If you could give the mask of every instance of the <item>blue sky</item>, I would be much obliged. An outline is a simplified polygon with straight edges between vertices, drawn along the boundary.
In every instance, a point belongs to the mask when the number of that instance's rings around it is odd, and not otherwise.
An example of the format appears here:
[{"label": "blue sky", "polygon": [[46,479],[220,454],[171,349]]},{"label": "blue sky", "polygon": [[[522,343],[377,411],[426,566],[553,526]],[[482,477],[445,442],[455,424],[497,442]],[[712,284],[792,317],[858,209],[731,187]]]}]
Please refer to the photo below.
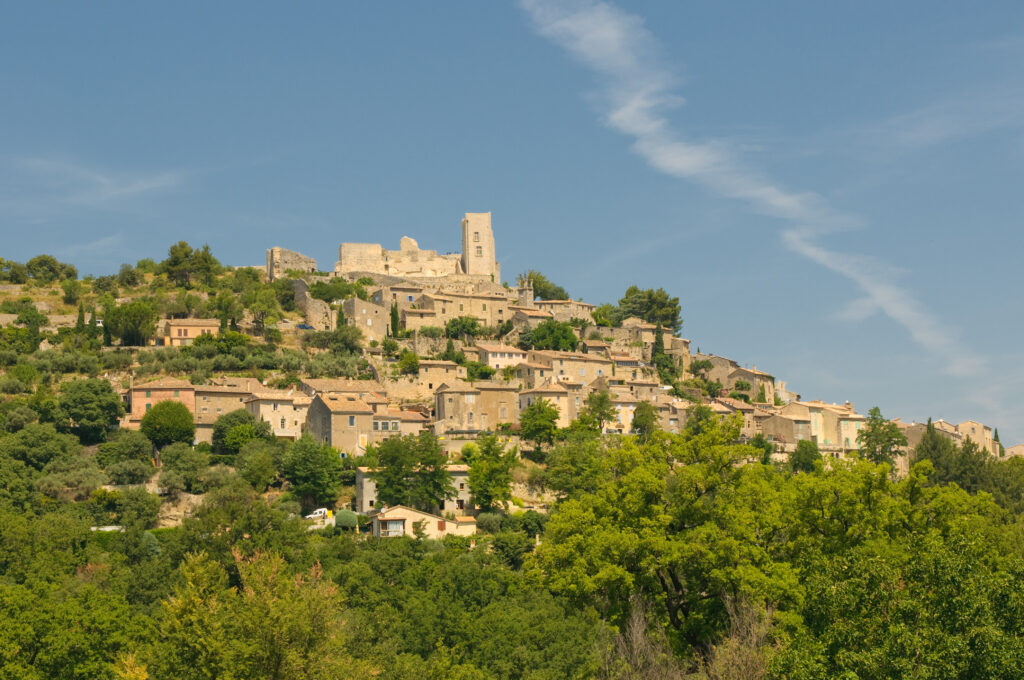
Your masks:
[{"label": "blue sky", "polygon": [[341,241],[372,241],[395,247],[403,234],[441,252],[459,249],[459,220],[465,211],[492,211],[505,278],[536,267],[588,302],[615,301],[629,284],[664,288],[682,299],[685,334],[696,346],[772,372],[806,397],[879,406],[888,417],[978,419],[998,427],[1006,445],[1024,440],[1020,260],[1024,206],[1024,4],[1006,2],[978,8],[942,3],[478,3],[440,3],[199,3],[7,4],[0,27],[0,256],[21,260],[48,251],[90,273],[111,273],[122,262],[163,255],[172,241],[208,242],[224,263],[259,264],[273,244],[300,250],[330,270]]}]

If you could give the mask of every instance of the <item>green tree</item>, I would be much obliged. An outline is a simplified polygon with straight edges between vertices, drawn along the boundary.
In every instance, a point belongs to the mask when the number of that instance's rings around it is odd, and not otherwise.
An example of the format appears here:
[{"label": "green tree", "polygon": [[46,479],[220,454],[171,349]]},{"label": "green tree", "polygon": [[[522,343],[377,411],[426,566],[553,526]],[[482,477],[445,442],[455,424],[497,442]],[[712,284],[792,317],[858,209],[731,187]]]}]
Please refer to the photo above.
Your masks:
[{"label": "green tree", "polygon": [[127,288],[132,288],[142,284],[142,277],[141,272],[128,263],[125,263],[120,266],[117,278],[118,284]]},{"label": "green tree", "polygon": [[585,416],[593,420],[599,432],[603,432],[606,424],[616,418],[616,410],[610,394],[607,390],[595,390],[588,395],[585,401],[585,405],[582,411]]},{"label": "green tree", "polygon": [[448,338],[461,338],[467,336],[476,336],[481,334],[482,328],[479,322],[475,317],[465,316],[461,316],[449,320],[445,327],[445,333]]},{"label": "green tree", "polygon": [[632,317],[637,317],[650,323],[659,324],[677,334],[682,326],[681,310],[678,297],[670,297],[663,289],[641,289],[636,286],[629,286],[619,304],[619,311],[623,318]]},{"label": "green tree", "polygon": [[527,406],[520,414],[521,433],[523,438],[534,443],[536,450],[543,445],[549,445],[553,443],[555,433],[557,429],[557,422],[559,415],[558,408],[544,399],[537,399]]},{"label": "green tree", "polygon": [[377,495],[380,502],[387,505],[403,505],[427,511],[434,511],[442,508],[445,500],[453,498],[456,494],[447,465],[447,457],[437,438],[432,433],[424,432],[419,435],[410,435],[385,439],[377,448],[377,466],[372,473],[377,489]]},{"label": "green tree", "polygon": [[204,244],[201,248],[194,250],[191,257],[191,269],[193,274],[206,286],[212,286],[216,277],[222,270],[220,263],[213,255],[208,244]]},{"label": "green tree", "polygon": [[402,375],[414,375],[419,373],[419,358],[417,354],[409,350],[402,350],[397,363],[398,372]]},{"label": "green tree", "polygon": [[70,429],[80,440],[84,444],[92,444],[105,441],[108,431],[116,425],[120,417],[124,415],[124,409],[120,397],[113,390],[109,382],[101,379],[79,379],[63,384],[58,402],[60,408],[70,419]]},{"label": "green tree", "polygon": [[122,345],[131,346],[140,346],[145,345],[147,340],[155,335],[157,316],[152,306],[146,302],[139,300],[122,305],[108,307],[104,314],[104,328],[120,339]]},{"label": "green tree", "polygon": [[156,403],[151,409],[144,414],[140,426],[141,432],[159,449],[176,442],[191,443],[195,435],[195,426],[193,416],[186,406],[179,402],[167,400]]},{"label": "green tree", "polygon": [[36,470],[41,470],[53,460],[70,458],[76,456],[80,450],[80,445],[76,438],[70,435],[59,434],[51,423],[29,423],[16,433],[0,438],[0,458],[5,457],[19,461]]},{"label": "green tree", "polygon": [[303,509],[308,510],[321,505],[333,505],[338,498],[340,492],[343,467],[337,451],[325,444],[320,445],[307,434],[287,447],[282,460],[282,476],[291,486],[292,493],[301,501]]},{"label": "green tree", "polygon": [[580,340],[569,323],[555,321],[554,319],[546,319],[535,328],[520,335],[519,346],[524,349],[552,350],[563,351],[575,351]]},{"label": "green tree", "polygon": [[76,279],[67,279],[61,282],[61,287],[63,291],[63,301],[67,304],[74,304],[80,301],[83,290],[82,284]]},{"label": "green tree", "polygon": [[507,451],[495,435],[481,437],[478,441],[478,450],[467,462],[469,466],[468,480],[474,505],[485,511],[493,509],[500,505],[505,506],[511,498],[512,470],[519,464],[517,452],[514,448]]},{"label": "green tree", "polygon": [[[270,424],[257,418],[247,410],[243,408],[226,413],[218,417],[214,424],[211,441],[212,449],[215,454],[228,455],[233,455],[238,453],[240,449],[252,439],[272,440],[273,436]],[[229,436],[235,431],[235,436]]]},{"label": "green tree", "polygon": [[798,441],[794,452],[791,453],[789,459],[790,467],[793,471],[800,472],[813,472],[821,465],[822,457],[819,451],[817,444],[811,440],[803,439]]},{"label": "green tree", "polygon": [[657,410],[650,402],[643,401],[638,404],[634,410],[631,426],[632,431],[637,434],[641,441],[647,441],[655,431],[659,430],[660,422],[660,417]]},{"label": "green tree", "polygon": [[49,283],[68,277],[64,276],[64,269],[57,259],[50,255],[39,255],[30,259],[26,264],[27,271],[29,277],[43,283]]},{"label": "green tree", "polygon": [[596,307],[591,314],[596,325],[607,327],[616,327],[621,325],[622,317],[619,309],[613,305],[605,303]]},{"label": "green tree", "polygon": [[532,283],[535,297],[544,300],[565,300],[570,298],[569,294],[566,289],[551,282],[546,276],[535,270],[530,270],[521,276],[530,279]]},{"label": "green tree", "polygon": [[886,420],[877,406],[870,410],[863,429],[858,433],[857,438],[861,456],[875,463],[886,463],[892,465],[901,447],[907,445],[906,437],[895,423]]},{"label": "green tree", "polygon": [[160,457],[163,468],[178,474],[184,482],[185,489],[191,493],[201,493],[206,490],[201,481],[209,466],[209,456],[204,452],[186,443],[180,441],[168,445],[161,450]]},{"label": "green tree", "polygon": [[194,249],[185,241],[180,241],[169,248],[168,256],[160,265],[159,270],[167,275],[170,280],[178,285],[190,287],[191,279],[194,269]]},{"label": "green tree", "polygon": [[393,302],[390,311],[390,328],[392,337],[398,337],[400,330],[400,320],[398,304],[397,302]]},{"label": "green tree", "polygon": [[261,493],[277,479],[282,460],[283,448],[279,443],[259,439],[248,441],[236,455],[235,466],[241,477],[247,481],[257,492]]},{"label": "green tree", "polygon": [[246,298],[246,305],[252,317],[254,327],[258,333],[264,334],[268,326],[272,326],[278,319],[280,315],[280,306],[273,288],[265,286]]}]

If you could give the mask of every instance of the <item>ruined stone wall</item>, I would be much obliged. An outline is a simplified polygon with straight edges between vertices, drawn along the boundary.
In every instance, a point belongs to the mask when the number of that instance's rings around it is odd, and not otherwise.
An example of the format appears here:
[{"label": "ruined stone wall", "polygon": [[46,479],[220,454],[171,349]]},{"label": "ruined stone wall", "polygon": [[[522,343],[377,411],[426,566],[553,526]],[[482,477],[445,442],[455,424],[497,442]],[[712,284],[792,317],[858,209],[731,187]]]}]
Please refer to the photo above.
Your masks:
[{"label": "ruined stone wall", "polygon": [[285,277],[287,270],[294,270],[312,273],[317,271],[317,264],[314,258],[309,257],[297,252],[278,247],[274,247],[266,251],[267,264],[266,269],[269,280],[273,281],[275,279]]},{"label": "ruined stone wall", "polygon": [[307,323],[318,330],[334,330],[336,326],[336,314],[325,301],[314,298],[309,295],[309,286],[303,279],[294,279],[293,285],[296,307],[304,313]]},{"label": "ruined stone wall", "polygon": [[402,237],[400,250],[387,250],[378,244],[343,243],[339,248],[339,259],[335,267],[335,274],[341,276],[363,273],[403,277],[425,277],[430,278],[462,274],[461,257],[457,254],[441,254],[433,250],[421,250],[414,238]]}]

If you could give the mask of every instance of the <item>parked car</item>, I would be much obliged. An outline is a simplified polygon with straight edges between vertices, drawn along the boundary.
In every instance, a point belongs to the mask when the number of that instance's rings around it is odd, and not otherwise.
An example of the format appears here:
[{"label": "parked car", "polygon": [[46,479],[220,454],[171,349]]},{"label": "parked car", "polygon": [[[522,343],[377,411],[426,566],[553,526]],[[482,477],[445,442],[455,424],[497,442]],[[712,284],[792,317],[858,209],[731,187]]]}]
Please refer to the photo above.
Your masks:
[{"label": "parked car", "polygon": [[303,323],[301,324],[297,324],[296,327],[297,329],[308,330],[315,330],[314,327],[308,324]]},{"label": "parked car", "polygon": [[329,510],[325,508],[318,508],[304,518],[308,519],[312,519],[321,520],[327,518],[329,514]]}]

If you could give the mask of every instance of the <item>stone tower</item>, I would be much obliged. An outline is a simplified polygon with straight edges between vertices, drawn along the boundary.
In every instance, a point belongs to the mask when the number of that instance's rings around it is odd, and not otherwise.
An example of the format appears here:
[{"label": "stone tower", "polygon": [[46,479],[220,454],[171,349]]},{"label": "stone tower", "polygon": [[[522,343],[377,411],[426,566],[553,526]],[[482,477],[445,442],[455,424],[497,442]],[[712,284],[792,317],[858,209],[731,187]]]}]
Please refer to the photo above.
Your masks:
[{"label": "stone tower", "polygon": [[517,293],[518,297],[517,302],[518,306],[529,308],[535,308],[535,298],[533,286],[533,282],[531,278],[520,275],[518,278],[518,284]]},{"label": "stone tower", "polygon": [[486,277],[495,282],[500,284],[500,269],[496,260],[494,238],[491,226],[491,212],[486,213],[466,213],[462,223],[462,266],[465,273],[471,275]]}]

